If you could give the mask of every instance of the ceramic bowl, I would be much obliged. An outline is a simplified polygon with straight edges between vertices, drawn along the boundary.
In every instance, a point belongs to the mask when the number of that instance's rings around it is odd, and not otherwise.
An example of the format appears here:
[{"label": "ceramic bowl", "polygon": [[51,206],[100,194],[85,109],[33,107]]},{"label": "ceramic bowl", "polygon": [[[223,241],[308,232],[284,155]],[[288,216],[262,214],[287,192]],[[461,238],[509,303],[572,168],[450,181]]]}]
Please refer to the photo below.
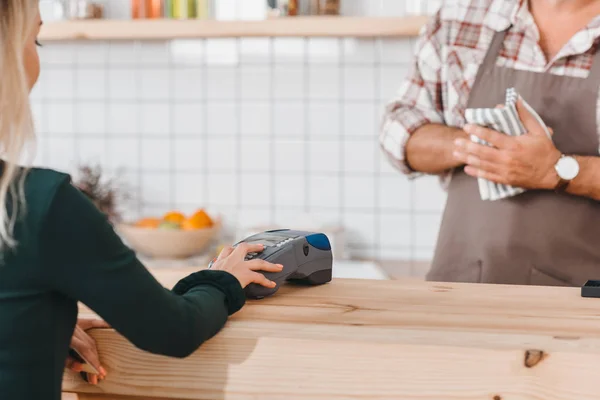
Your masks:
[{"label": "ceramic bowl", "polygon": [[137,227],[131,224],[120,224],[116,226],[116,229],[128,246],[138,253],[148,257],[166,259],[180,259],[193,257],[203,253],[217,236],[221,228],[221,222],[215,219],[213,227],[194,230],[188,230],[168,229],[158,228],[154,229]]}]

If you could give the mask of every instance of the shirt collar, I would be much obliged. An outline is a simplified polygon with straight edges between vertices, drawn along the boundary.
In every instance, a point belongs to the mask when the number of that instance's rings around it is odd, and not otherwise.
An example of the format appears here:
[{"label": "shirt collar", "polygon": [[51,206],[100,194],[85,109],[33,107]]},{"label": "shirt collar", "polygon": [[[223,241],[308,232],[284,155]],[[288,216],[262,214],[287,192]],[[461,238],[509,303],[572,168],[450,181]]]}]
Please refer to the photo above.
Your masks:
[{"label": "shirt collar", "polygon": [[[524,32],[528,35],[533,35],[536,41],[539,40],[539,33],[536,27],[533,17],[529,11],[529,0],[493,0],[485,19],[485,25],[498,32],[503,31],[512,26],[518,31]],[[600,36],[600,15],[591,21],[587,27],[578,32],[560,52],[555,59],[561,58],[566,56],[580,54],[587,52],[594,44]]]},{"label": "shirt collar", "polygon": [[494,0],[486,14],[484,24],[488,27],[498,32],[508,29],[511,25],[515,25],[519,19],[519,15],[524,6],[527,10],[526,0]]}]

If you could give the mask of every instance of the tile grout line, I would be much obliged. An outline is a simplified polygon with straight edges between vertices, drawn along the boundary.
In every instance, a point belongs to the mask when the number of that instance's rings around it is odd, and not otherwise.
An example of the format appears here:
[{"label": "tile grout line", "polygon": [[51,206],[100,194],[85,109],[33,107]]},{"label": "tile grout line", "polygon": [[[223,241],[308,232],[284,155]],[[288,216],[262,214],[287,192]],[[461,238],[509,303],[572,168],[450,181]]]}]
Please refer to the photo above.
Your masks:
[{"label": "tile grout line", "polygon": [[[174,105],[173,98],[175,97],[174,92],[174,86],[176,70],[172,65],[172,48],[169,44],[168,47],[167,53],[168,59],[169,70],[168,79],[168,95],[169,99],[168,103],[169,105],[167,109],[169,121],[168,125],[169,127],[168,138],[170,159],[169,162],[170,167],[169,172],[169,177],[170,191],[169,195],[170,199],[170,208],[174,210],[178,201],[178,191],[179,189],[176,174],[176,161],[177,157],[176,152],[176,145],[172,137],[174,130],[175,123],[174,118]],[[165,45],[166,45],[171,42],[166,42]]]},{"label": "tile grout line", "polygon": [[[203,103],[202,112],[203,117],[201,137],[201,141],[203,147],[201,151],[202,156],[202,164],[204,171],[202,178],[203,182],[202,199],[203,206],[209,206],[209,191],[208,189],[210,180],[209,179],[209,162],[208,157],[209,153],[208,148],[208,131],[209,127],[208,118],[208,111],[206,103]],[[202,95],[204,101],[207,96],[208,78],[207,63],[208,65],[207,56],[207,39],[201,40],[203,56],[201,65]]]},{"label": "tile grout line", "polygon": [[[270,169],[269,173],[271,188],[271,203],[269,213],[270,224],[275,224],[276,216],[277,190],[276,185],[277,181],[275,172],[277,167],[276,158],[276,144],[275,121],[275,100],[274,102],[275,94],[275,85],[271,79],[270,83],[269,94],[269,99],[270,119],[269,123],[270,151]],[[269,48],[269,69],[272,77],[275,73],[275,39],[271,37],[268,42]]]},{"label": "tile grout line", "polygon": [[[73,91],[72,95],[75,100],[74,105],[72,102],[72,113],[73,111],[72,119],[74,135],[73,136],[73,148],[75,152],[75,165],[73,165],[68,169],[73,168],[74,170],[73,172],[77,170],[77,166],[80,162],[79,155],[80,157],[80,136],[78,120],[77,115],[78,100],[79,94],[77,93],[78,89],[80,66],[79,57],[76,57],[74,61],[74,68],[75,72],[73,82]],[[78,53],[79,51],[79,46],[83,46],[80,44],[75,44]]]},{"label": "tile grout line", "polygon": [[311,137],[308,126],[310,105],[312,97],[310,87],[311,70],[310,67],[310,38],[305,37],[303,42],[304,48],[303,63],[304,71],[303,75],[304,81],[303,89],[304,121],[304,166],[304,204],[303,209],[304,213],[308,213],[311,211],[310,200],[310,144]]},{"label": "tile grout line", "polygon": [[242,177],[244,172],[241,159],[243,150],[242,141],[241,101],[242,94],[241,89],[243,77],[242,78],[241,57],[241,38],[237,37],[235,41],[237,60],[235,70],[235,95],[234,106],[236,117],[236,139],[235,144],[237,153],[235,159],[235,187],[237,188],[236,193],[236,215],[234,232],[238,232],[240,229],[239,215],[243,205],[243,181]]},{"label": "tile grout line", "polygon": [[142,79],[139,66],[140,65],[141,49],[141,42],[135,41],[133,43],[136,62],[137,67],[135,71],[136,81],[136,90],[135,94],[136,100],[136,108],[135,106],[137,121],[137,167],[138,203],[138,214],[142,217],[144,208],[143,195],[143,179],[142,158],[143,149],[142,146],[142,122],[143,116],[140,107],[141,102],[140,102],[142,87]]},{"label": "tile grout line", "polygon": [[[345,112],[345,108],[346,104],[344,99],[345,89],[345,61],[342,57],[344,52],[343,43],[338,39],[337,43],[340,54],[338,60],[339,81],[338,96],[338,102],[340,110],[339,119],[340,117],[340,131],[341,137],[338,145],[339,159],[338,164],[339,172],[338,170],[339,210],[339,221],[342,226],[346,226],[346,216],[345,181],[345,156],[344,152],[345,148],[345,141],[344,137],[346,129]],[[347,254],[348,257],[352,258],[352,254]]]},{"label": "tile grout line", "polygon": [[[374,226],[375,232],[374,236],[375,242],[373,246],[376,260],[381,260],[383,251],[382,247],[381,222],[381,210],[380,206],[381,202],[380,198],[381,194],[380,190],[381,186],[380,162],[381,152],[378,143],[378,128],[379,124],[377,124],[374,136],[375,145],[373,146],[374,156],[373,176],[374,184]],[[376,99],[381,98],[381,64],[378,56],[379,42],[378,38],[374,40],[370,39],[370,44],[374,51],[374,57],[372,66],[374,77],[374,94]],[[376,105],[375,107],[375,120],[379,122],[380,114],[378,100],[374,100]]]},{"label": "tile grout line", "polygon": [[[44,63],[44,69],[51,70],[66,70],[73,66],[70,64]],[[135,70],[139,67],[135,64],[124,64],[112,63],[113,70]],[[144,68],[151,70],[168,70],[170,66],[163,64],[144,63]],[[81,70],[86,70],[102,68],[105,67],[103,63],[89,63],[81,66]],[[185,63],[171,63],[172,66],[185,69],[194,69],[195,67]],[[406,66],[406,61],[386,61],[385,64],[391,66]],[[298,64],[290,60],[290,62],[274,62],[275,65],[280,66],[293,66]],[[365,63],[352,61],[347,63],[348,66],[365,66]],[[263,66],[263,62],[248,62],[244,64],[250,66]],[[339,40],[339,38],[331,38],[334,40]],[[200,39],[204,41],[208,39]]]},{"label": "tile grout line", "polygon": [[[397,210],[389,209],[391,210],[382,209],[382,213],[388,216],[402,216],[407,214],[407,210]],[[353,213],[362,214],[372,212],[372,209],[363,207],[349,207],[348,210]],[[269,205],[246,205],[241,209],[246,210],[269,210]],[[336,206],[323,206],[321,207],[315,207],[313,211],[318,212],[332,212],[338,209]],[[288,211],[290,210],[299,211],[303,210],[301,206],[291,205],[293,206],[280,206],[282,210]],[[423,249],[424,248],[431,249],[431,246],[427,245],[414,245],[415,248]],[[149,202],[148,205],[164,205],[169,203],[159,202]],[[227,207],[236,207],[234,203],[222,204]],[[430,214],[422,213],[421,215],[437,216],[439,214]],[[193,203],[183,202],[182,204],[195,204]]]},{"label": "tile grout line", "polygon": [[106,50],[105,65],[104,69],[105,73],[105,93],[103,105],[104,109],[104,132],[103,132],[104,152],[100,158],[100,162],[104,169],[109,162],[107,154],[109,146],[109,138],[108,131],[110,91],[110,57],[111,41],[106,41]]},{"label": "tile grout line", "polygon": [[[129,105],[140,104],[163,104],[167,102],[171,102],[175,104],[183,104],[230,103],[236,100],[235,97],[209,98],[204,99],[198,98],[185,99],[185,98],[180,99],[176,98],[172,99],[164,98],[118,98],[110,99],[113,104]],[[60,98],[48,97],[44,99],[36,99],[32,100],[32,104],[43,104],[47,103],[56,104],[72,104],[73,98]],[[335,98],[312,98],[310,103],[324,105],[334,105],[339,103],[339,99]],[[344,99],[347,104],[365,105],[372,104],[373,99]],[[301,98],[293,98],[273,98],[279,103],[283,104],[290,103],[294,104],[304,100]],[[104,99],[100,98],[87,97],[76,99],[81,103],[100,103]],[[270,101],[263,98],[257,97],[258,98],[247,97],[242,100],[246,102],[263,103],[267,103]]]},{"label": "tile grout line", "polygon": [[[191,134],[177,134],[173,135],[163,134],[154,134],[150,133],[145,136],[152,139],[193,139],[197,133]],[[342,140],[346,140],[349,142],[363,142],[369,138],[363,136],[353,135],[348,135]],[[130,139],[137,137],[137,133],[113,133],[118,138]],[[72,138],[75,134],[62,132],[51,132],[55,138]],[[342,138],[330,136],[332,137],[319,137],[319,142],[325,142],[329,143],[334,142],[338,142]],[[244,138],[261,139],[269,139],[271,135],[267,133],[266,135],[252,134],[245,135]],[[104,137],[104,133],[95,133],[93,134],[86,135],[86,138],[95,139],[101,139]],[[231,134],[219,134],[220,138],[231,139],[235,139],[237,135],[235,133]],[[305,137],[301,136],[289,135],[285,140],[301,140]]]}]

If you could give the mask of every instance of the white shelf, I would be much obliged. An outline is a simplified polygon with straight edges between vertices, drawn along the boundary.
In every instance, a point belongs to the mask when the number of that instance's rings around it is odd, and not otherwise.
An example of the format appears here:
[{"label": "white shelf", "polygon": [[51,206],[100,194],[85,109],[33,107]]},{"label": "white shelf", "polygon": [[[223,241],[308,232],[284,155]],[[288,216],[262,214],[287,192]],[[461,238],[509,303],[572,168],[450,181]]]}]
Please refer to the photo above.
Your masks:
[{"label": "white shelf", "polygon": [[416,36],[429,17],[424,16],[410,17],[385,17],[381,18],[361,17],[327,17],[293,17],[269,19],[261,21],[225,21],[203,20],[87,20],[48,23],[42,27],[40,39],[44,41],[79,40],[164,40],[182,38],[256,37],[393,37]]}]

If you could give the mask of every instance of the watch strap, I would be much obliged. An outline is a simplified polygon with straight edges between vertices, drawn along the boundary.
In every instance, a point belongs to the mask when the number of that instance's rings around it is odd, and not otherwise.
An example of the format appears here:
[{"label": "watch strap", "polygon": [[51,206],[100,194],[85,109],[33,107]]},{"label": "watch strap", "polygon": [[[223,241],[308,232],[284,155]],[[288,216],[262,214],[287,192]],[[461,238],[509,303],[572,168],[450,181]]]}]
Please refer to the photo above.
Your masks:
[{"label": "watch strap", "polygon": [[555,192],[562,193],[560,192],[565,192],[571,181],[562,179],[563,178],[559,178],[559,181],[555,187]]}]

